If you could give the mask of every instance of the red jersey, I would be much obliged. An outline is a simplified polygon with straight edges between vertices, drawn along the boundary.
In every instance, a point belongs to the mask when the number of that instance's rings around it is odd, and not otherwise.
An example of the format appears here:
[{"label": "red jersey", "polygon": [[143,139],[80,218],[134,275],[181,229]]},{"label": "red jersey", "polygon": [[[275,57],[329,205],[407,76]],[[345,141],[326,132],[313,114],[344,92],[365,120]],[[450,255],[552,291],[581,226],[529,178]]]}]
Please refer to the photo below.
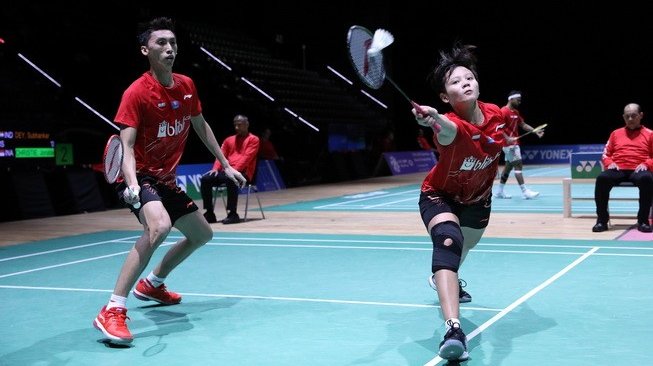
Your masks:
[{"label": "red jersey", "polygon": [[176,186],[176,170],[184,150],[191,124],[191,117],[201,114],[201,104],[194,83],[189,77],[179,74],[172,73],[174,85],[169,88],[162,86],[148,71],[130,85],[123,94],[115,119],[116,123],[138,129],[134,149],[137,173],[156,177],[163,183],[170,186]]},{"label": "red jersey", "polygon": [[[511,109],[507,106],[502,106],[501,111],[505,123],[504,132],[510,137],[519,137],[519,125],[525,121],[517,109]],[[519,140],[517,140],[507,145],[519,145]]]},{"label": "red jersey", "polygon": [[484,118],[484,122],[477,126],[461,118],[451,111],[444,115],[457,125],[456,136],[451,144],[445,146],[440,144],[434,139],[440,155],[438,163],[433,167],[424,180],[421,188],[421,192],[435,192],[449,197],[455,201],[464,204],[472,204],[487,198],[492,193],[491,189],[497,172],[500,156],[505,142],[503,134],[503,120],[500,108],[496,105],[477,101]]},{"label": "red jersey", "polygon": [[653,171],[653,130],[642,126],[639,129],[631,130],[625,127],[617,129],[612,132],[604,149],[602,160],[605,169],[613,162],[622,170],[634,170],[640,163],[646,163],[649,171]]},{"label": "red jersey", "polygon": [[[221,147],[223,154],[231,166],[235,169],[246,174],[249,179],[252,179],[255,172],[257,158],[259,147],[259,138],[249,132],[246,136],[233,135],[226,138]],[[216,159],[212,168],[219,171],[223,165]]]}]

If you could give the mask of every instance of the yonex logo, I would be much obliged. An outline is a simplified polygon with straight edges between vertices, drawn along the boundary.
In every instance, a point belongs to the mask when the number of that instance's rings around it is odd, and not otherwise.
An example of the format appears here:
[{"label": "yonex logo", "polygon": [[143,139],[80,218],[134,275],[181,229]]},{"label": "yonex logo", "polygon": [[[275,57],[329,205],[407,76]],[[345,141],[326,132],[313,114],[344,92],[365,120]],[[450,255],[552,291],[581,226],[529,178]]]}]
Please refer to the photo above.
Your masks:
[{"label": "yonex logo", "polygon": [[577,166],[575,168],[577,172],[589,172],[593,170],[594,168],[599,162],[595,160],[591,160],[593,161],[579,161]]},{"label": "yonex logo", "polygon": [[532,160],[536,157],[537,153],[537,151],[535,150],[528,150],[530,151],[526,151],[526,156],[528,160]]}]

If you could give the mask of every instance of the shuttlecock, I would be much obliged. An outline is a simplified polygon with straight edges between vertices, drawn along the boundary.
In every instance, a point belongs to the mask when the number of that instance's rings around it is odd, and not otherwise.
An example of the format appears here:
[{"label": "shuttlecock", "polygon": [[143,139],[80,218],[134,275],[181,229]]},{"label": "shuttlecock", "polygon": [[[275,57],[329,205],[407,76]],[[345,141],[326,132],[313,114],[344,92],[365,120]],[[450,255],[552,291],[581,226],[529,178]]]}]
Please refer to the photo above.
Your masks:
[{"label": "shuttlecock", "polygon": [[381,50],[392,44],[394,40],[394,36],[388,31],[384,29],[377,29],[374,34],[370,47],[367,51],[368,55],[372,56],[379,54]]}]

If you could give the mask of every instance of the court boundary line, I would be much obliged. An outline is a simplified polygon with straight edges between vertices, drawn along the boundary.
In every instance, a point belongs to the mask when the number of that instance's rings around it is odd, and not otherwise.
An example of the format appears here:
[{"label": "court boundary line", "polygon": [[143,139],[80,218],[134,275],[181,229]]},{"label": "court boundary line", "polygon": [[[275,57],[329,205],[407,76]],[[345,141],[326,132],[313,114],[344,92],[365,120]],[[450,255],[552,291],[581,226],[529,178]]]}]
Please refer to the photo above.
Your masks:
[{"label": "court boundary line", "polygon": [[[396,307],[421,308],[440,308],[440,305],[430,304],[417,304],[405,303],[383,302],[352,300],[342,300],[311,298],[271,296],[247,295],[219,294],[183,292],[178,293],[183,296],[198,297],[247,299],[260,300],[268,300],[302,302],[329,303],[340,304],[365,305]],[[110,293],[114,290],[63,287],[33,286],[0,285],[0,289],[42,290],[53,291],[91,292],[97,292]],[[465,310],[499,312],[503,309],[477,307],[464,307]],[[146,307],[151,304],[145,304]]]},{"label": "court boundary line", "polygon": [[[536,294],[588,258],[593,255],[596,251],[600,249],[599,247],[595,247],[588,251],[548,279],[534,288],[505,308],[500,312],[472,331],[466,338],[468,342],[497,321],[506,315],[514,309]],[[434,366],[444,360],[439,355],[433,359],[425,364],[424,366]]]}]

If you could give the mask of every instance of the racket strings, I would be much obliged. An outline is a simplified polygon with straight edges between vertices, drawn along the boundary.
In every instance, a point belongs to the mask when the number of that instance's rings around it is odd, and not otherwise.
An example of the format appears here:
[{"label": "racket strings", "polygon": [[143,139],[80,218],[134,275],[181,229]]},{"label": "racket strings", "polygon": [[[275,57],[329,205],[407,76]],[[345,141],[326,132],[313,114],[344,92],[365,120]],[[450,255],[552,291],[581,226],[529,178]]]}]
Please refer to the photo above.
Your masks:
[{"label": "racket strings", "polygon": [[109,183],[113,183],[117,180],[119,175],[120,175],[123,155],[121,142],[119,138],[111,138],[107,145],[104,160],[105,177]]},{"label": "racket strings", "polygon": [[350,30],[348,45],[349,55],[355,70],[357,74],[364,83],[371,88],[375,89],[379,89],[382,85],[386,77],[382,53],[378,53],[370,55],[368,51],[372,43],[372,34],[368,31],[360,27],[357,27]]}]

